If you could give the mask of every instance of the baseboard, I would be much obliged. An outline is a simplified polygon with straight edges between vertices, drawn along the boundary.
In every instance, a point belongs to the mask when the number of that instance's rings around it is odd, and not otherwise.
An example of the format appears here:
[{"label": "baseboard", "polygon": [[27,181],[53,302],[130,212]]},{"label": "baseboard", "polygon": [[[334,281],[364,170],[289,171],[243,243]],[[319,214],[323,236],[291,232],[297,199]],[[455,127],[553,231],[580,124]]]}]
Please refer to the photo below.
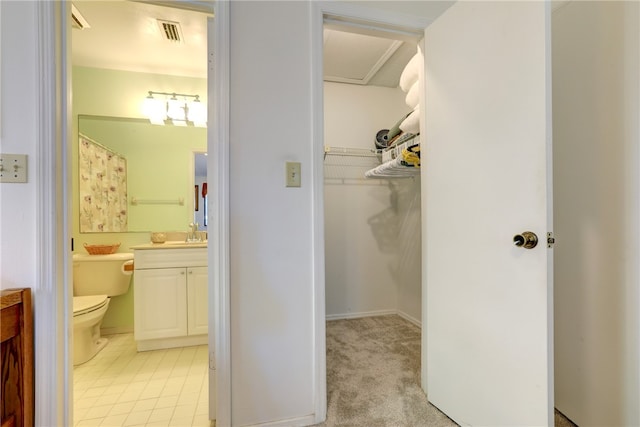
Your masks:
[{"label": "baseboard", "polygon": [[326,318],[327,321],[335,320],[350,319],[379,316],[395,314],[398,314],[397,310],[379,310],[375,311],[371,311],[352,313],[327,315]]},{"label": "baseboard", "polygon": [[399,316],[413,324],[420,328],[422,328],[422,322],[419,320],[411,316],[406,313],[399,311],[397,313],[398,317]]},{"label": "baseboard", "polygon": [[282,420],[264,423],[248,425],[244,427],[301,427],[313,425],[315,424],[315,415],[308,415],[308,416],[293,418]]},{"label": "baseboard", "polygon": [[133,333],[134,331],[132,326],[118,326],[120,327],[115,327],[101,328],[100,332],[102,336],[108,335],[121,334],[129,333]]},{"label": "baseboard", "polygon": [[397,315],[399,316],[420,328],[422,327],[421,321],[401,311],[395,310],[379,310],[377,311],[361,312],[355,313],[339,314],[327,315],[326,318],[327,321],[347,319],[353,319],[358,318],[379,316],[390,315]]}]

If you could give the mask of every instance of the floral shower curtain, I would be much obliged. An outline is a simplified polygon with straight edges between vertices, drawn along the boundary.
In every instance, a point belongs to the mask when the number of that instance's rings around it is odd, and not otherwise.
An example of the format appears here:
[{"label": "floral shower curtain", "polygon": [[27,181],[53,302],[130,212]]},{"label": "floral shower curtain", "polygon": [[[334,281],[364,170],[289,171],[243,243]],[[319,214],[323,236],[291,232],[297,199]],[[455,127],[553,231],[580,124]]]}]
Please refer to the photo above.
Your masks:
[{"label": "floral shower curtain", "polygon": [[126,159],[122,156],[107,149],[84,135],[80,135],[79,152],[79,191],[80,213],[80,232],[127,232],[127,180]]}]

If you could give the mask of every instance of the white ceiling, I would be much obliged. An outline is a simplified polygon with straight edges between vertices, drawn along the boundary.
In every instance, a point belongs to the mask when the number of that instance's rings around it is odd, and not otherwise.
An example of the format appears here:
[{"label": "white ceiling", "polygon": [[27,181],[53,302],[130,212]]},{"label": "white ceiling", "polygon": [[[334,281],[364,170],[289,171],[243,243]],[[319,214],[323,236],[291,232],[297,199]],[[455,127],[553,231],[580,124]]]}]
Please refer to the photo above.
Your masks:
[{"label": "white ceiling", "polygon": [[400,75],[404,67],[416,52],[416,42],[407,42],[369,35],[346,32],[324,27],[324,79],[328,81],[365,85],[369,84],[378,86],[397,87]]},{"label": "white ceiling", "polygon": [[[90,29],[72,29],[72,65],[194,77],[206,77],[207,57],[207,15],[203,13],[139,2],[116,0],[105,1],[77,0],[72,3],[89,24]],[[184,40],[178,43],[164,39],[157,19],[179,22]]]},{"label": "white ceiling", "polygon": [[[112,0],[105,1],[75,0],[74,6],[89,24],[91,28],[72,30],[72,64],[81,66],[205,78],[207,65],[207,14],[201,12],[186,10],[140,1]],[[342,24],[325,24],[325,51],[324,56],[326,80],[391,87],[397,87],[400,75],[405,65],[416,52],[416,45],[419,35],[401,35],[394,37],[387,34],[378,35],[375,31],[354,29]],[[165,20],[179,23],[183,39],[180,43],[165,40],[157,20]]]}]

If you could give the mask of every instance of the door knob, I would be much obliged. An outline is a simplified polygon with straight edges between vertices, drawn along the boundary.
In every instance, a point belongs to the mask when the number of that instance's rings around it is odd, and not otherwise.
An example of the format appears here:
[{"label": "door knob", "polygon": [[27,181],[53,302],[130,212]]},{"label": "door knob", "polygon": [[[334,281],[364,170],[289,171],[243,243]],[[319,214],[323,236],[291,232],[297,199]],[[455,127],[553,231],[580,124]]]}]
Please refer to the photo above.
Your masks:
[{"label": "door knob", "polygon": [[513,242],[515,246],[522,247],[526,249],[531,249],[537,246],[538,240],[537,236],[534,232],[526,231],[524,233],[518,234],[513,237]]}]

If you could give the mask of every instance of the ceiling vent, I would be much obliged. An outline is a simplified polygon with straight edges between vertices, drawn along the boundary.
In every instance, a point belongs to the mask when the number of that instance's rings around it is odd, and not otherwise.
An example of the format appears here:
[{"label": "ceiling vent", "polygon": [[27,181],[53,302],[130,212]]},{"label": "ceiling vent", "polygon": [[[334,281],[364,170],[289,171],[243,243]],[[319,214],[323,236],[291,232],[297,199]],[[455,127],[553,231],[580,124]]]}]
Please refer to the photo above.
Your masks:
[{"label": "ceiling vent", "polygon": [[72,12],[71,16],[72,18],[71,20],[72,28],[77,29],[83,29],[90,28],[90,26],[88,22],[82,15],[76,7],[76,6],[72,4]]},{"label": "ceiling vent", "polygon": [[177,43],[181,43],[183,41],[181,29],[180,24],[177,22],[167,21],[158,19],[158,24],[163,38],[166,40]]}]

